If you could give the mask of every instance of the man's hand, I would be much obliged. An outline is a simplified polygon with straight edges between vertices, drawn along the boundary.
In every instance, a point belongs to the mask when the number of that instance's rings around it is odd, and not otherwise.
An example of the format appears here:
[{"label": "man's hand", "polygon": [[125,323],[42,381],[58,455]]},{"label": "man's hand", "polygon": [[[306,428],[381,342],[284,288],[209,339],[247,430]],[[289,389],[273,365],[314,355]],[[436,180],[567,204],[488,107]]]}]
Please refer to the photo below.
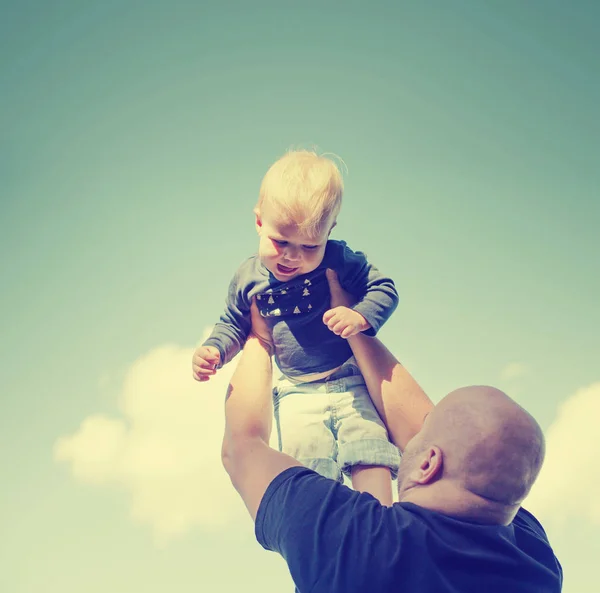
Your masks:
[{"label": "man's hand", "polygon": [[192,361],[193,373],[193,378],[201,382],[208,381],[212,375],[216,374],[216,367],[220,361],[220,354],[216,347],[208,346],[200,346],[194,352]]},{"label": "man's hand", "polygon": [[326,269],[326,276],[330,287],[331,297],[331,308],[323,316],[323,321],[333,333],[340,336],[345,339],[364,331],[372,327],[361,314],[350,308],[354,301],[351,295],[344,291],[339,282],[336,272],[330,269]]},{"label": "man's hand", "polygon": [[332,269],[326,269],[326,276],[329,286],[331,296],[330,303],[331,308],[344,307],[352,307],[356,301],[351,294],[350,294],[343,289],[340,283],[336,272]]},{"label": "man's hand", "polygon": [[[349,342],[364,378],[371,398],[380,416],[386,425],[392,442],[402,451],[410,440],[420,429],[425,417],[434,405],[414,379],[402,365],[378,339],[361,334],[350,338]],[[326,273],[330,288],[332,310],[328,311],[325,315],[340,307],[351,307],[355,302],[350,294],[343,290],[334,271],[329,268]]]},{"label": "man's hand", "polygon": [[271,333],[267,324],[264,318],[260,313],[256,304],[256,299],[253,297],[250,310],[251,322],[251,331],[252,335],[256,336],[263,345],[266,347],[271,355],[273,351],[273,342]]}]

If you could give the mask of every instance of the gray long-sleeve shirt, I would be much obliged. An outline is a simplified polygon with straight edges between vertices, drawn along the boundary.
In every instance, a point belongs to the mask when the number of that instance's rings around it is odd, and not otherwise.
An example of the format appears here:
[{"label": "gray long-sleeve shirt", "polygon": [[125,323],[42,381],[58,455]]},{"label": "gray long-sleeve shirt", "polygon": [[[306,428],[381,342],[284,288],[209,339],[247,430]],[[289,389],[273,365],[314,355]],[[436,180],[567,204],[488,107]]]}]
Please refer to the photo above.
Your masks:
[{"label": "gray long-sleeve shirt", "polygon": [[258,255],[253,255],[240,266],[230,284],[225,311],[204,345],[216,347],[220,354],[221,366],[229,362],[242,348],[250,331],[250,303],[255,296],[260,313],[266,320],[272,332],[276,363],[284,374],[292,378],[308,374],[323,372],[338,367],[351,357],[352,353],[347,341],[331,332],[322,321],[323,314],[330,308],[330,292],[325,273],[326,268],[335,269],[343,288],[360,299],[353,308],[364,316],[372,328],[364,333],[374,336],[397,307],[398,295],[392,280],[384,276],[368,262],[364,253],[352,251],[343,241],[328,240],[323,260],[317,269],[286,282],[278,281],[260,261]]}]

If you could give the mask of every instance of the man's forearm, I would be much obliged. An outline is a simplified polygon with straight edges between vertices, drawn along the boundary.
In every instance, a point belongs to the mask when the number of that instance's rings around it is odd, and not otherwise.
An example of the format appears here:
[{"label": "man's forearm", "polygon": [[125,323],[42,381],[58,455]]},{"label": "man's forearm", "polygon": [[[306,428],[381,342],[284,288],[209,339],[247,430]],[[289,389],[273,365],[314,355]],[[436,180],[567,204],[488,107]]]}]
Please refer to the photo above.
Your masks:
[{"label": "man's forearm", "polygon": [[390,438],[395,445],[402,451],[408,442],[420,429],[425,416],[433,407],[433,403],[406,369],[377,338],[373,338],[360,334],[350,337],[349,342],[362,373],[374,404],[387,427]]},{"label": "man's forearm", "polygon": [[244,347],[241,358],[231,380],[225,403],[225,412],[226,422],[222,453],[223,464],[234,486],[244,501],[252,518],[255,519],[260,504],[269,485],[275,477],[288,468],[300,465],[296,460],[269,447],[269,442],[272,420],[272,370],[270,352],[270,346],[251,334]]},{"label": "man's forearm", "polygon": [[246,342],[239,362],[230,382],[225,403],[225,416],[226,424],[225,429],[224,452],[227,447],[244,440],[257,437],[266,443],[269,442],[272,420],[272,367],[269,347],[251,334]]}]

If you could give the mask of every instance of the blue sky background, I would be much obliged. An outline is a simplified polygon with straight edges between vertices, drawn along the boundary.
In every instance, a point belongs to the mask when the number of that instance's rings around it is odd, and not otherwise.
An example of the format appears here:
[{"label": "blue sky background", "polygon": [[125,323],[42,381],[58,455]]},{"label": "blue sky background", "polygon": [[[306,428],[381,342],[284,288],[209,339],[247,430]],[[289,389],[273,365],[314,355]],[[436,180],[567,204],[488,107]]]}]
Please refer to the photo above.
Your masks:
[{"label": "blue sky background", "polygon": [[548,435],[548,461],[532,504],[544,522],[565,568],[567,593],[598,593],[600,581],[593,564],[600,554],[599,455],[596,420],[600,411],[600,199],[600,81],[597,64],[599,4],[589,1],[474,1],[302,3],[96,2],[1,2],[0,37],[0,390],[1,394],[0,589],[9,593],[148,593],[208,590],[279,592],[292,586],[283,561],[260,549],[219,465],[222,396],[229,368],[211,386],[195,384],[188,375],[190,351],[219,316],[232,272],[257,246],[252,214],[262,174],[289,146],[314,147],[341,155],[347,166],[345,203],[333,236],[366,253],[377,266],[396,280],[402,303],[381,334],[435,401],[459,385],[484,382],[503,387],[538,418]]}]

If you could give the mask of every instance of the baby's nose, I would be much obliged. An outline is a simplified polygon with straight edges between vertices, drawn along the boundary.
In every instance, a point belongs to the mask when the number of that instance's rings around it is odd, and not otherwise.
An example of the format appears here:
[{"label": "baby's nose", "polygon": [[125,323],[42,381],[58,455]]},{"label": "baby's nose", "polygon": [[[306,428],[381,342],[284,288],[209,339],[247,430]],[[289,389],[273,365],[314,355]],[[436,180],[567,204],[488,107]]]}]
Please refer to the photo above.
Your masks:
[{"label": "baby's nose", "polygon": [[296,261],[300,260],[301,254],[299,249],[293,246],[289,246],[286,248],[285,255],[286,259],[292,261]]}]

